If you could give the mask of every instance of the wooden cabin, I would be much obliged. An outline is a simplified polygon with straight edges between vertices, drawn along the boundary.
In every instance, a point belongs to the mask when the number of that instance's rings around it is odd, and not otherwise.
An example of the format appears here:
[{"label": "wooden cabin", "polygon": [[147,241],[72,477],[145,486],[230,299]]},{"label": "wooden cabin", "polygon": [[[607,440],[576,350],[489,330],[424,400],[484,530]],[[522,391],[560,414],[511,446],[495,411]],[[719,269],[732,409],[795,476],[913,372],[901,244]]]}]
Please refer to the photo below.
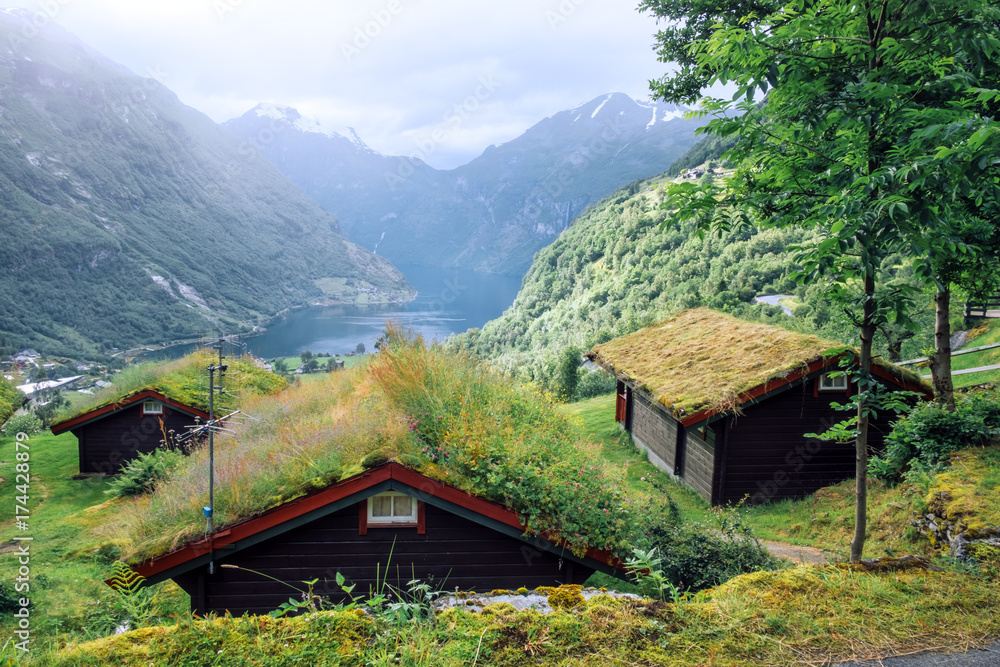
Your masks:
[{"label": "wooden cabin", "polygon": [[[703,308],[690,310],[631,334],[597,346],[587,356],[618,378],[616,419],[653,464],[686,483],[712,504],[735,503],[747,497],[752,504],[805,496],[820,488],[855,476],[855,443],[840,444],[807,437],[806,433],[820,433],[851,415],[830,406],[834,402],[846,403],[853,390],[848,378],[840,373],[839,360],[847,354],[843,345],[771,326],[747,322]],[[914,373],[877,359],[872,368],[874,376],[889,389],[913,391],[930,398],[933,390]],[[868,427],[871,451],[880,451],[895,415],[882,413]]]},{"label": "wooden cabin", "polygon": [[392,461],[221,530],[202,540],[133,567],[150,585],[171,578],[190,595],[193,613],[266,614],[297,594],[289,586],[304,589],[303,582],[318,579],[313,593],[339,600],[346,597],[335,581],[338,572],[364,596],[380,575],[402,589],[414,577],[444,590],[480,591],[582,583],[596,570],[620,574],[608,553],[592,549],[582,557],[542,537],[525,535],[525,527],[516,512],[437,481]]},{"label": "wooden cabin", "polygon": [[113,475],[140,454],[151,452],[161,445],[166,433],[173,430],[180,435],[197,421],[208,421],[208,413],[200,409],[180,403],[156,391],[145,390],[112,404],[102,406],[52,425],[50,430],[56,435],[69,431],[77,437],[79,452],[79,469],[81,473],[101,473]]}]

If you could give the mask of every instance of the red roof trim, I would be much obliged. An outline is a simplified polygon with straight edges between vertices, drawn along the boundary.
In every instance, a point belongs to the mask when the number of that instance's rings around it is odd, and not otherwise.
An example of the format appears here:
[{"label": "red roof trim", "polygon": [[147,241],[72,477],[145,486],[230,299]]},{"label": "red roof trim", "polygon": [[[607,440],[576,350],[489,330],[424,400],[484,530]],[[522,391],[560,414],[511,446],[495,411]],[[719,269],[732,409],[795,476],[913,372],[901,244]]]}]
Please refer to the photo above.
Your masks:
[{"label": "red roof trim", "polygon": [[182,411],[207,420],[209,416],[207,412],[181,403],[153,390],[145,390],[120,401],[103,406],[51,426],[50,429],[53,434],[57,435],[80,425],[85,422],[113,413],[147,399],[155,399]]},{"label": "red roof trim", "polygon": [[[396,480],[427,494],[463,507],[479,514],[523,531],[527,528],[517,512],[429,478],[394,462],[391,462],[342,481],[314,494],[290,501],[259,516],[235,525],[204,539],[134,566],[133,571],[147,578],[176,567],[208,553],[211,548],[218,549],[235,543],[334,502],[363,491],[387,480]],[[585,556],[620,569],[622,564],[607,551],[590,548]],[[551,537],[543,534],[541,537],[554,541]]]},{"label": "red roof trim", "polygon": [[[741,406],[746,404],[753,400],[794,382],[813,373],[834,365],[848,352],[838,355],[819,359],[779,379],[773,379],[738,395],[736,405]],[[932,396],[926,388],[902,378],[895,377],[888,371],[880,366],[873,363],[871,367],[871,372],[878,377],[893,383],[906,390],[921,393],[928,397]],[[706,408],[677,420],[686,427],[690,427],[727,410],[721,409]]]}]

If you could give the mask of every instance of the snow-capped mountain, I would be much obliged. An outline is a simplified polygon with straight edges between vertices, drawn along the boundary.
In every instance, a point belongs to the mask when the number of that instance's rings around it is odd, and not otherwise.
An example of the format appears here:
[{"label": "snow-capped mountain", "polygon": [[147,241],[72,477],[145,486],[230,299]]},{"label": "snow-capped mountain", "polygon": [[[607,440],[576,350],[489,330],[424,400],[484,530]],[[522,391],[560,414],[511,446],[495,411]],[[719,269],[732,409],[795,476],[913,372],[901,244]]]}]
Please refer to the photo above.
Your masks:
[{"label": "snow-capped mountain", "polygon": [[224,125],[266,155],[284,174],[328,210],[337,215],[348,238],[398,263],[452,266],[521,274],[529,265],[535,252],[553,240],[584,208],[635,179],[658,175],[695,143],[694,131],[702,122],[682,119],[686,109],[637,101],[622,93],[611,93],[546,118],[515,139],[487,149],[470,163],[451,170],[438,170],[415,158],[382,155],[370,149],[350,128],[334,131],[288,107],[261,105]]}]

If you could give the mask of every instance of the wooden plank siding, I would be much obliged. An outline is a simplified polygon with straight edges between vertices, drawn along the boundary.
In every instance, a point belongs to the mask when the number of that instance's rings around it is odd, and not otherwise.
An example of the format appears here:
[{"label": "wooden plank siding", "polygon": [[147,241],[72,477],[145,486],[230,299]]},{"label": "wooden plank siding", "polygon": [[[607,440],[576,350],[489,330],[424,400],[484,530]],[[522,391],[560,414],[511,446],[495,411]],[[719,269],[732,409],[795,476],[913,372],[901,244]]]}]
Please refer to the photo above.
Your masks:
[{"label": "wooden plank siding", "polygon": [[[831,401],[844,402],[843,392],[816,392],[814,378],[784,393],[773,396],[760,404],[743,407],[741,416],[728,416],[722,420],[726,436],[725,475],[719,502],[736,502],[747,496],[754,503],[791,498],[800,498],[820,488],[855,477],[855,449],[853,443],[841,444],[808,438],[803,434],[822,432],[834,423],[848,418],[849,413],[835,411],[830,406]],[[871,451],[881,451],[885,436],[891,429],[892,416],[884,413],[869,425],[869,443]]]},{"label": "wooden plank siding", "polygon": [[672,474],[676,474],[676,458],[678,439],[678,428],[683,429],[678,422],[667,415],[663,409],[656,407],[645,392],[637,392],[630,388],[632,394],[631,407],[631,433],[641,446],[658,459],[654,464]]},{"label": "wooden plank siding", "polygon": [[303,581],[320,578],[313,592],[341,601],[345,596],[334,581],[338,572],[356,585],[355,594],[365,595],[376,583],[376,567],[383,577],[388,563],[390,584],[404,588],[412,577],[426,581],[436,588],[484,591],[500,588],[511,589],[584,582],[594,570],[561,558],[559,553],[536,549],[531,545],[431,505],[426,505],[425,534],[418,534],[418,527],[381,527],[369,524],[366,536],[359,534],[359,505],[355,504],[229,556],[218,550],[215,572],[209,576],[204,566],[174,579],[191,596],[193,612],[265,614],[299,593],[290,587],[243,569],[233,569],[219,566],[229,564],[260,571],[303,590]]},{"label": "wooden plank siding", "polygon": [[94,421],[79,426],[71,430],[78,439],[80,473],[96,473],[115,474],[126,464],[140,454],[152,451],[160,445],[164,431],[175,430],[179,435],[194,423],[194,417],[165,404],[162,415],[143,415],[141,402]]},{"label": "wooden plank siding", "polygon": [[[630,385],[632,435],[637,445],[649,454],[652,463],[681,479],[712,504],[737,502],[746,497],[755,503],[805,496],[822,487],[855,477],[854,445],[831,443],[805,437],[805,433],[825,431],[833,423],[846,419],[850,414],[833,410],[830,402],[846,400],[845,391],[819,392],[817,377],[809,377],[790,386],[786,390],[764,397],[760,402],[742,406],[740,415],[729,414],[713,422],[686,428],[645,392]],[[894,415],[884,413],[870,423],[869,434],[870,451],[882,451],[885,436],[890,432]]]},{"label": "wooden plank siding", "polygon": [[685,453],[686,459],[682,478],[701,495],[711,503],[714,499],[713,495],[715,486],[715,433],[714,429],[708,429],[706,435],[702,437],[702,429],[685,428]]}]

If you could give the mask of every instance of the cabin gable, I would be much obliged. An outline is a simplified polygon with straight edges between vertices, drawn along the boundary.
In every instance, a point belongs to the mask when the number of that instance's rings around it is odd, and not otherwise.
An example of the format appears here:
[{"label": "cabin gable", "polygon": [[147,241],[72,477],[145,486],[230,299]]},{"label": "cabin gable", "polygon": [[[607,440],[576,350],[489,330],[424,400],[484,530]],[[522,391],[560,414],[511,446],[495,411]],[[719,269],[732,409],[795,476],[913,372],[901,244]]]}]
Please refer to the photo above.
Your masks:
[{"label": "cabin gable", "polygon": [[266,614],[297,594],[293,589],[258,573],[263,573],[305,591],[304,581],[319,579],[313,593],[341,602],[347,597],[335,581],[340,572],[361,596],[377,586],[377,576],[402,589],[415,577],[436,589],[483,590],[581,583],[595,570],[560,556],[559,551],[536,549],[531,545],[433,505],[426,505],[426,526],[422,535],[417,526],[369,528],[363,535],[359,529],[359,515],[368,510],[366,499],[282,534],[280,538],[267,540],[231,555],[219,550],[212,575],[204,567],[175,577],[175,581],[190,594],[194,613]]},{"label": "cabin gable", "polygon": [[[335,583],[338,571],[364,596],[389,565],[390,582],[404,588],[413,577],[446,589],[483,590],[581,583],[597,570],[620,576],[620,563],[607,553],[591,548],[582,557],[540,535],[529,535],[521,516],[507,508],[436,481],[392,461],[285,504],[132,568],[148,585],[172,578],[190,594],[194,612],[267,613],[297,593],[289,586],[303,588],[302,581],[319,580],[314,593],[342,600],[346,595]],[[409,496],[417,503],[416,522],[370,524],[369,498],[388,494]]]},{"label": "cabin gable", "polygon": [[207,417],[198,410],[180,405],[149,392],[144,392],[140,397],[110,409],[102,409],[53,427],[53,432],[57,434],[68,430],[78,438],[79,469],[81,473],[117,474],[122,468],[141,454],[149,453],[160,447],[168,433],[182,434],[195,424],[195,420]]}]

